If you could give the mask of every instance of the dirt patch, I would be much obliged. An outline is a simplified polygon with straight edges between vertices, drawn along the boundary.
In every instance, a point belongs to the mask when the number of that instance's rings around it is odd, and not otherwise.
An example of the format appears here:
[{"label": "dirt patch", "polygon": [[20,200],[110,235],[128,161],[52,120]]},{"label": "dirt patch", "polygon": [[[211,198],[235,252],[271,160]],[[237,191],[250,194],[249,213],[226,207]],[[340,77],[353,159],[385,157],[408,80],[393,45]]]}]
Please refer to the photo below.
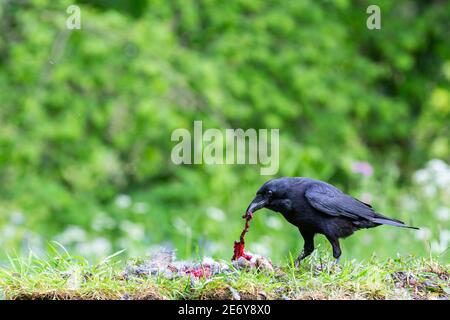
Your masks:
[{"label": "dirt patch", "polygon": [[80,294],[68,291],[63,291],[52,290],[44,292],[26,292],[17,294],[9,297],[12,300],[81,300],[83,299]]},{"label": "dirt patch", "polygon": [[444,268],[444,267],[434,263],[430,263],[427,267],[423,269],[424,272],[428,272],[436,274],[443,280],[448,281],[450,277],[450,274],[448,269]]},{"label": "dirt patch", "polygon": [[137,292],[133,294],[131,294],[125,293],[121,298],[121,300],[167,300],[167,298],[158,291],[157,288],[153,287],[148,287],[143,289],[142,289]]},{"label": "dirt patch", "polygon": [[243,290],[239,291],[229,286],[227,287],[223,287],[207,289],[204,291],[202,293],[199,297],[200,300],[265,300],[269,299],[268,295],[264,291],[256,289],[250,290]]},{"label": "dirt patch", "polygon": [[268,297],[266,293],[265,292],[256,290],[257,291],[251,292],[244,292],[240,293],[241,299],[242,300],[268,300]]},{"label": "dirt patch", "polygon": [[199,297],[200,300],[234,300],[233,295],[231,291],[227,288],[213,288],[215,289],[205,290]]},{"label": "dirt patch", "polygon": [[391,276],[394,281],[396,288],[408,289],[411,293],[413,299],[418,300],[425,300],[430,298],[434,295],[435,297],[442,298],[448,298],[448,295],[441,286],[440,283],[442,280],[448,283],[449,276],[447,271],[439,269],[439,270],[431,268],[430,269],[422,270],[428,274],[422,274],[421,277],[407,272],[399,271],[392,274]]},{"label": "dirt patch", "polygon": [[297,295],[296,295],[294,299],[297,300],[327,300],[330,298],[321,292],[305,292]]},{"label": "dirt patch", "polygon": [[109,292],[98,291],[94,291],[87,293],[83,293],[78,291],[66,290],[47,290],[49,291],[33,292],[29,292],[17,293],[8,297],[9,299],[14,300],[112,300],[120,298],[114,295]]},{"label": "dirt patch", "polygon": [[121,296],[113,295],[108,292],[92,292],[85,294],[80,293],[82,292],[70,291],[51,290],[40,292],[20,293],[7,297],[12,300],[119,300],[117,299],[126,300],[166,300],[168,298],[163,295],[154,287],[146,287],[132,294],[126,293]]}]

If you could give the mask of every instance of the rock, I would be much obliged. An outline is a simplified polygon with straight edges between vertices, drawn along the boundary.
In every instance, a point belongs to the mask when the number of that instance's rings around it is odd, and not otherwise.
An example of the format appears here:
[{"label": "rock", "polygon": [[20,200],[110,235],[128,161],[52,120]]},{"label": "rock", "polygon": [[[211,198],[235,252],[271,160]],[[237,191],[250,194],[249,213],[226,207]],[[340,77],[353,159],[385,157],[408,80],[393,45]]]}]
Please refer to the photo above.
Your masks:
[{"label": "rock", "polygon": [[250,261],[244,258],[245,257],[241,257],[237,260],[237,264],[238,268],[242,269],[247,268],[249,268],[251,265]]},{"label": "rock", "polygon": [[234,300],[241,300],[241,297],[238,291],[232,287],[230,285],[228,288],[231,293]]},{"label": "rock", "polygon": [[273,267],[271,262],[266,257],[260,256],[258,257],[257,257],[255,265],[260,270],[269,270],[273,271]]},{"label": "rock", "polygon": [[121,300],[130,300],[130,296],[129,293],[125,293],[125,295],[124,293],[120,299]]}]

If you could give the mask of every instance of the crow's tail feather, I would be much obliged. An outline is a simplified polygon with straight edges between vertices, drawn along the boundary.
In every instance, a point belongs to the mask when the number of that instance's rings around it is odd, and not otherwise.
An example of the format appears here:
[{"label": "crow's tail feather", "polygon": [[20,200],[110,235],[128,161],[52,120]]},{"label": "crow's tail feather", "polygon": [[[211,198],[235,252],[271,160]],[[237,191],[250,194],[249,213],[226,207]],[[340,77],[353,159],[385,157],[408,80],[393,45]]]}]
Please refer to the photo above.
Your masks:
[{"label": "crow's tail feather", "polygon": [[399,227],[414,229],[419,230],[419,228],[406,225],[406,224],[399,220],[392,219],[384,217],[378,217],[371,219],[371,220],[376,223],[389,225]]}]

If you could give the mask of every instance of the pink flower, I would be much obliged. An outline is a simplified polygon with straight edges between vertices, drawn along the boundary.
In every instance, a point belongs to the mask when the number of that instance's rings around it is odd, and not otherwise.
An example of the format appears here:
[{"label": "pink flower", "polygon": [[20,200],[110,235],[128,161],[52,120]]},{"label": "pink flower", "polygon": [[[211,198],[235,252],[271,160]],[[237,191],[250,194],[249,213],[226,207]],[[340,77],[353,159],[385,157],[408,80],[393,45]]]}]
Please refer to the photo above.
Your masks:
[{"label": "pink flower", "polygon": [[372,166],[367,162],[363,162],[355,161],[357,162],[353,162],[351,168],[353,173],[361,174],[364,176],[369,177],[373,175],[374,170]]}]

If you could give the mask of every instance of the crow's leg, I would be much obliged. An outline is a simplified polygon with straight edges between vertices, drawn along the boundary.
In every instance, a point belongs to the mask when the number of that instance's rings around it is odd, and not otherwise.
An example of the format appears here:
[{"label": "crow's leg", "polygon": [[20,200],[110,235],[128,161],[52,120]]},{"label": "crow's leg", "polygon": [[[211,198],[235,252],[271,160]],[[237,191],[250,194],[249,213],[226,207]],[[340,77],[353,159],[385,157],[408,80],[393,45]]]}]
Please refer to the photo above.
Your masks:
[{"label": "crow's leg", "polygon": [[333,257],[337,260],[335,260],[334,264],[336,264],[339,262],[341,254],[340,244],[339,243],[339,239],[334,237],[328,236],[326,236],[329,242],[331,243],[333,251]]},{"label": "crow's leg", "polygon": [[302,236],[304,240],[304,246],[303,250],[296,260],[295,261],[295,267],[299,266],[301,261],[308,256],[314,251],[314,233],[308,231],[302,230],[299,229]]}]

